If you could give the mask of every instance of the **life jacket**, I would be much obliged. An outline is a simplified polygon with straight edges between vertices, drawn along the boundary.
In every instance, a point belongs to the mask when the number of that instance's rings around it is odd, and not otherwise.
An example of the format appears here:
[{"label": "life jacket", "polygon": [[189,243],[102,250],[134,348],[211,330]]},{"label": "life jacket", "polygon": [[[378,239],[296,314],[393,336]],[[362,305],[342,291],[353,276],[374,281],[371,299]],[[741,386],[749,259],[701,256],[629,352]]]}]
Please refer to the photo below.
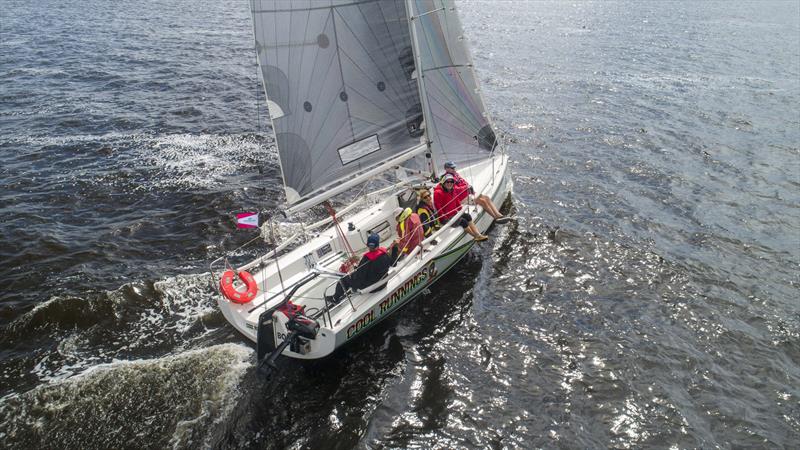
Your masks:
[{"label": "life jacket", "polygon": [[405,208],[401,214],[397,218],[399,230],[399,236],[401,237],[405,236],[405,220],[412,214],[412,210],[409,208]]},{"label": "life jacket", "polygon": [[422,223],[424,236],[430,236],[434,231],[440,227],[435,208],[426,204],[425,202],[420,201],[417,207],[417,213]]},{"label": "life jacket", "polygon": [[411,208],[406,208],[398,218],[397,231],[399,239],[399,248],[403,253],[408,254],[421,243],[424,238],[424,233],[422,224],[418,215],[412,212]]},{"label": "life jacket", "polygon": [[384,277],[387,273],[392,261],[385,248],[379,247],[376,249],[366,252],[359,263],[358,267],[353,273],[349,275],[351,280],[351,287],[358,289],[362,289],[376,283]]},{"label": "life jacket", "polygon": [[382,247],[378,247],[375,249],[365,253],[363,256],[367,258],[368,260],[373,261],[375,260],[383,254],[384,254],[388,253],[386,249]]}]

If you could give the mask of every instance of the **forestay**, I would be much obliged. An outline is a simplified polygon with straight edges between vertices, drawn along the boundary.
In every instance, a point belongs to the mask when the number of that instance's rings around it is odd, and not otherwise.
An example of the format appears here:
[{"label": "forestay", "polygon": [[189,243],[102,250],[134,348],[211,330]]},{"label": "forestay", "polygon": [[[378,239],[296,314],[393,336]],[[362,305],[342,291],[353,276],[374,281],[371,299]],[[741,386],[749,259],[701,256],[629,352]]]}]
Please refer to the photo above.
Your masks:
[{"label": "forestay", "polygon": [[433,155],[437,160],[437,167],[441,167],[441,163],[448,160],[464,165],[488,158],[497,144],[475,77],[471,58],[463,40],[463,31],[452,0],[407,0],[420,71],[426,129]]},{"label": "forestay", "polygon": [[323,196],[343,180],[359,176],[387,161],[397,161],[412,148],[420,149],[422,112],[417,82],[414,76],[414,59],[405,4],[401,1],[351,0],[251,0],[257,54],[277,143],[287,199],[290,204],[314,202],[308,199]]}]

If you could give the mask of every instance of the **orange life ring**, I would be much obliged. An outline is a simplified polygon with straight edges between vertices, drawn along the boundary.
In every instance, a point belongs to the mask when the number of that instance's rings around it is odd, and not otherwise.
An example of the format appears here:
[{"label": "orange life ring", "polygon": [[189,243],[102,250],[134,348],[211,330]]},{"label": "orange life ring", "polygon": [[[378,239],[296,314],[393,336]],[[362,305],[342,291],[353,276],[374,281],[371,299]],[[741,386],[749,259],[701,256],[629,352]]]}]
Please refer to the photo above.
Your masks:
[{"label": "orange life ring", "polygon": [[244,304],[253,300],[258,292],[258,286],[254,278],[249,272],[244,271],[238,272],[238,278],[246,285],[246,290],[242,292],[236,289],[233,284],[236,273],[232,270],[224,272],[220,281],[220,288],[224,297],[235,303]]}]

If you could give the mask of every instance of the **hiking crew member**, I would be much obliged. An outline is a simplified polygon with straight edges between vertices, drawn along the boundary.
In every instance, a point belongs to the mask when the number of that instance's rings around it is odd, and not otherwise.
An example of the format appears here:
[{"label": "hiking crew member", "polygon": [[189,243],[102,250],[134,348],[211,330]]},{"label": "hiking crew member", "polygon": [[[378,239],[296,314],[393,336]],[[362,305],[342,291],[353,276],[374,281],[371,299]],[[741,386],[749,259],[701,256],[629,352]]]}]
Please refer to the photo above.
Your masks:
[{"label": "hiking crew member", "polygon": [[[434,190],[434,204],[439,217],[440,222],[446,223],[452,218],[458,215],[462,208],[461,204],[469,195],[469,185],[455,186],[455,177],[451,174],[447,173],[443,178],[441,183],[436,186]],[[477,241],[482,241],[488,239],[487,236],[481,234],[473,222],[471,217],[468,213],[464,212],[460,216],[452,226],[460,226]]]},{"label": "hiking crew member", "polygon": [[[481,207],[491,216],[495,219],[496,223],[501,224],[507,223],[512,218],[502,215],[489,197],[483,194],[479,194],[475,200],[475,204]],[[455,189],[466,189],[470,193],[475,194],[474,190],[467,181],[456,172],[456,166],[454,162],[449,161],[444,164],[445,172],[445,176],[450,175],[455,178]]]}]

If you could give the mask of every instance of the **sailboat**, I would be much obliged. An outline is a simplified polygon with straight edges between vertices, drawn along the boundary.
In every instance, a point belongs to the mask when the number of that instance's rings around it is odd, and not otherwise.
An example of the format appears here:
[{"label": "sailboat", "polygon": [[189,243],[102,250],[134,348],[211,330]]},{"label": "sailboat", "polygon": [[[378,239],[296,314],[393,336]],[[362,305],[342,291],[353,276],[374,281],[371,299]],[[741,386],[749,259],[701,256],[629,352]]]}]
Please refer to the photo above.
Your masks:
[{"label": "sailboat", "polygon": [[[434,187],[445,161],[454,161],[475,192],[462,206],[482,233],[490,227],[494,219],[474,202],[474,196],[485,195],[501,206],[512,190],[508,156],[495,135],[480,92],[454,3],[450,0],[251,0],[256,52],[279,157],[287,204],[284,213],[290,216],[324,204],[330,217],[309,225],[249,263],[234,268],[226,257],[211,263],[211,275],[221,292],[217,302],[225,318],[242,334],[257,343],[259,360],[272,364],[279,355],[302,359],[321,359],[356,338],[429,288],[475,245],[475,240],[451,220],[425,239],[373,286],[349,292],[338,304],[329,299],[353,259],[366,251],[368,235],[376,233],[385,247],[395,239],[395,209],[415,205],[417,192]],[[353,201],[337,211],[330,204],[332,197],[353,194]],[[365,194],[363,186],[371,180],[381,180],[381,188]]]}]

